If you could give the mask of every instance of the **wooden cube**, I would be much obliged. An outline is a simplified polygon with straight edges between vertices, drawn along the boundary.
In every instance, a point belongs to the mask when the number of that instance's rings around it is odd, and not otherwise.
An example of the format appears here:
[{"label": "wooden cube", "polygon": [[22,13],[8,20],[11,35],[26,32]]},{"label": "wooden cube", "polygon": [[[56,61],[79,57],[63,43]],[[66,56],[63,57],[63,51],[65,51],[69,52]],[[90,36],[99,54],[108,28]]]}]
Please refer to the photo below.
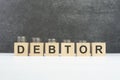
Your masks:
[{"label": "wooden cube", "polygon": [[29,44],[25,42],[15,42],[14,45],[14,52],[15,56],[28,56],[28,48]]},{"label": "wooden cube", "polygon": [[93,43],[92,44],[92,56],[105,56],[106,54],[106,43],[102,42],[97,42],[99,43],[95,42]]},{"label": "wooden cube", "polygon": [[75,56],[76,55],[75,52],[75,44],[70,42],[71,43],[67,43],[63,42],[62,44],[61,42],[61,56]]},{"label": "wooden cube", "polygon": [[44,43],[33,42],[31,43],[30,44],[30,52],[29,56],[43,56],[44,50]]},{"label": "wooden cube", "polygon": [[76,49],[77,56],[91,56],[90,49],[90,43],[84,43],[80,42],[82,43],[78,42],[80,43],[76,43],[76,47],[77,51]]},{"label": "wooden cube", "polygon": [[48,56],[59,56],[59,43],[55,42],[47,42],[49,43],[45,43],[45,54],[43,55]]}]

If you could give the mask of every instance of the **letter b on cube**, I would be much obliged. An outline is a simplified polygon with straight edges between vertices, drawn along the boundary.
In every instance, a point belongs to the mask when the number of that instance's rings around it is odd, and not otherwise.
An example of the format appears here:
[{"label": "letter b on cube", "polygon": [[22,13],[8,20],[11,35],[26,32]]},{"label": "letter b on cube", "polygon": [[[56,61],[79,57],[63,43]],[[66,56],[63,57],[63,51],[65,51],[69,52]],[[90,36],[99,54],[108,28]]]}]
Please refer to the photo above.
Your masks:
[{"label": "letter b on cube", "polygon": [[45,54],[43,55],[48,56],[58,56],[59,54],[59,43],[55,42],[47,42],[49,43],[45,43]]}]

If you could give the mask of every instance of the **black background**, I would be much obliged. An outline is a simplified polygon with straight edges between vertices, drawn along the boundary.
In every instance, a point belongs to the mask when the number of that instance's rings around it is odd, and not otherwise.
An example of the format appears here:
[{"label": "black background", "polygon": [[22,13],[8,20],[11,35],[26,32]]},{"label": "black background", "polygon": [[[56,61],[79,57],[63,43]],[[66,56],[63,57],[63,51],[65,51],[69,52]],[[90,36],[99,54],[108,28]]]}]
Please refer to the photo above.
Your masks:
[{"label": "black background", "polygon": [[75,42],[79,40],[86,40],[90,42],[99,41],[103,41],[107,43],[107,52],[110,53],[116,53],[120,52],[120,0],[0,0],[0,52],[13,52],[13,47],[14,41],[16,41],[17,36],[26,36],[28,41],[31,41],[32,36],[33,37],[40,37],[43,41],[47,41],[48,38],[56,38],[59,42],[63,40],[64,39],[70,39]]}]

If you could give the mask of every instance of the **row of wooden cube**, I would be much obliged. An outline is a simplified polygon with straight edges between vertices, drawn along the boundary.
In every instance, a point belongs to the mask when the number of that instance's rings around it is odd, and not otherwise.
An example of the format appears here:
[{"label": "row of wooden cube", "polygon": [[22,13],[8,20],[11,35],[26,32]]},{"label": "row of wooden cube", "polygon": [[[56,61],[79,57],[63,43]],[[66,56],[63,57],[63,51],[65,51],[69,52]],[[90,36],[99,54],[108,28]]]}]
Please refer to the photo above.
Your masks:
[{"label": "row of wooden cube", "polygon": [[[104,56],[106,53],[106,43],[104,42],[98,42],[89,43],[87,42],[83,43],[77,42],[79,43],[71,43],[73,42],[68,43],[62,42],[64,43],[52,42],[54,43],[50,42],[45,43],[39,42],[40,43],[34,42],[29,43],[25,42],[15,42],[14,45],[14,54],[17,56],[60,56],[58,55],[65,56]],[[24,52],[23,50],[24,48]]]}]

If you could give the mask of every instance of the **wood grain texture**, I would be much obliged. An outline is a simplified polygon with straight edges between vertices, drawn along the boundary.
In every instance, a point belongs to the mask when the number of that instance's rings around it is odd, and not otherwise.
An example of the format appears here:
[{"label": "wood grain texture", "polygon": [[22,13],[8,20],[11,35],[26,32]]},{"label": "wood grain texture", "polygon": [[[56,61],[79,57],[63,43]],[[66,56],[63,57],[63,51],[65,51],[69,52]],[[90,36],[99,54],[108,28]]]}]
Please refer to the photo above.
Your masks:
[{"label": "wood grain texture", "polygon": [[[77,53],[77,56],[91,56],[91,52],[90,52],[91,50],[90,50],[91,48],[90,48],[90,43],[76,43],[76,46],[77,48],[76,48],[77,51],[76,52]],[[84,46],[82,47],[82,46]],[[80,51],[80,50],[82,50]],[[81,51],[83,51],[81,52]]]},{"label": "wood grain texture", "polygon": [[[29,56],[43,56],[44,52],[44,43],[39,43],[41,42],[37,43],[33,42],[34,43],[30,43],[30,51]],[[36,49],[35,47],[36,45]]]},{"label": "wood grain texture", "polygon": [[[61,43],[61,56],[76,56],[75,51],[75,43],[63,43],[65,42]],[[67,48],[67,46],[68,46],[68,47]]]},{"label": "wood grain texture", "polygon": [[[92,56],[105,56],[106,55],[106,43],[102,42],[101,43],[98,43],[96,42],[96,43],[92,43],[91,45],[92,45]],[[98,46],[98,48],[97,47]],[[100,51],[99,50],[100,49]],[[98,50],[97,50],[98,49]]]},{"label": "wood grain texture", "polygon": [[[28,52],[29,47],[29,43],[23,42],[19,43],[18,42],[14,43],[14,55],[17,56],[28,56],[28,54],[29,50]],[[21,52],[23,49],[24,47],[24,51],[22,53],[18,53],[18,50]],[[18,49],[18,46],[23,46],[23,48],[20,48]]]},{"label": "wood grain texture", "polygon": [[[47,42],[49,43],[45,43],[45,52],[44,56],[59,56],[59,43],[53,42]],[[49,47],[52,46],[51,48]],[[54,49],[53,47],[54,45]]]}]

